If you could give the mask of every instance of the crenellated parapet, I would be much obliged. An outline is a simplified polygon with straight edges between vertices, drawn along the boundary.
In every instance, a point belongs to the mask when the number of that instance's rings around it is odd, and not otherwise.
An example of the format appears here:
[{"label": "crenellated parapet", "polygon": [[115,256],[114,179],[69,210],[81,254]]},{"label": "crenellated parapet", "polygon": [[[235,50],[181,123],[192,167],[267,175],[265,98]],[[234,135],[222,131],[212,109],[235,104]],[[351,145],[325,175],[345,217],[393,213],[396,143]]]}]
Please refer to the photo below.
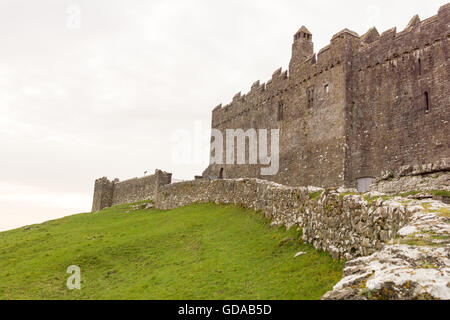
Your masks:
[{"label": "crenellated parapet", "polygon": [[[448,52],[450,7],[449,3],[440,8],[438,14],[423,21],[415,14],[402,32],[398,32],[395,27],[380,33],[374,26],[361,36],[348,29],[344,29],[332,36],[329,44],[315,53],[311,33],[306,27],[300,28],[293,38],[292,55],[288,70],[276,69],[267,82],[255,81],[248,92],[238,92],[229,104],[216,106],[212,115],[212,127],[220,130],[257,128],[280,129],[280,173],[270,179],[276,182],[293,185],[308,183],[312,185],[329,186],[343,185],[355,187],[359,180],[374,177],[382,170],[395,169],[411,162],[433,162],[449,155],[448,128],[449,117],[448,98]],[[258,177],[254,167],[226,167],[211,165],[205,172],[216,177],[223,168],[229,177]]]},{"label": "crenellated parapet", "polygon": [[231,103],[225,106],[219,105],[213,111],[213,121],[212,123],[214,128],[231,123],[235,119],[249,113],[251,111],[262,107],[268,104],[268,102],[278,96],[282,95],[289,87],[289,82],[288,71],[283,71],[282,68],[278,68],[273,74],[271,79],[265,83],[261,84],[259,80],[253,83],[249,92],[245,94],[238,92],[233,98]]},{"label": "crenellated parapet", "polygon": [[[405,55],[417,54],[420,50],[447,40],[449,33],[447,26],[450,8],[449,4],[440,7],[438,14],[423,21],[416,14],[411,20],[403,31],[398,34],[396,28],[392,28],[379,34],[375,27],[370,29],[361,37],[356,33],[348,29],[344,29],[333,36],[329,44],[318,52],[317,57],[310,49],[294,49],[289,70],[283,72],[281,68],[276,70],[271,79],[265,84],[260,84],[259,80],[252,85],[249,93],[242,95],[240,92],[234,96],[231,103],[223,107],[219,106],[214,109],[214,124],[219,125],[225,122],[230,122],[235,117],[246,111],[245,104],[247,97],[251,97],[252,103],[263,104],[273,97],[282,94],[286,90],[291,90],[302,83],[306,84],[310,80],[325,72],[331,71],[351,56],[353,67],[360,71],[381,64],[385,65],[399,58],[404,58]],[[294,45],[298,40],[302,43],[313,41],[305,40],[304,36],[310,34],[306,28],[302,27],[294,37]],[[447,33],[442,31],[447,28]]]},{"label": "crenellated parapet", "polygon": [[[288,97],[298,90],[300,85],[305,90],[315,78],[326,73],[333,72],[336,66],[341,66],[348,54],[348,38],[360,38],[357,34],[349,30],[345,29],[333,36],[329,45],[320,50],[316,57],[312,49],[312,36],[306,28],[302,27],[294,37],[294,41],[292,57],[290,64],[289,70],[284,70],[280,68],[274,71],[272,78],[265,83],[261,83],[259,80],[253,83],[249,92],[245,94],[239,92],[233,97],[232,102],[224,106],[220,105],[213,109],[213,127],[219,127],[223,125],[232,124],[234,120],[249,113],[250,111],[264,106],[268,107],[273,99],[278,99],[282,100],[284,96]],[[302,44],[309,43],[306,48],[295,47],[296,41]]]},{"label": "crenellated parapet", "polygon": [[425,50],[437,45],[444,41],[448,41],[450,34],[450,29],[448,28],[449,20],[450,5],[446,4],[440,8],[438,14],[425,20],[421,21],[418,15],[413,16],[404,30],[398,33],[395,27],[378,34],[376,28],[371,28],[366,34],[361,37],[360,47],[354,52],[353,61],[353,65],[356,70],[360,72],[374,67],[380,65],[387,67],[393,64],[395,67],[398,62],[412,57],[418,60]]}]

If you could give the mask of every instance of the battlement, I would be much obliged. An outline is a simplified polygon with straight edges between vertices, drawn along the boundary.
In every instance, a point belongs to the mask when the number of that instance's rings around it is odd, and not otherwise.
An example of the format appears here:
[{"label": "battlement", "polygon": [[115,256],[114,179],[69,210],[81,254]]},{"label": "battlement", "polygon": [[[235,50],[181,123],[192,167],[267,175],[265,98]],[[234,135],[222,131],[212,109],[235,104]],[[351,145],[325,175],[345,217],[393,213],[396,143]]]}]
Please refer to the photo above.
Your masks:
[{"label": "battlement", "polygon": [[405,59],[405,55],[421,53],[420,51],[441,41],[446,41],[450,34],[448,27],[450,5],[446,4],[440,8],[438,14],[422,21],[420,19],[418,15],[413,16],[404,30],[398,33],[395,27],[382,32],[380,36],[376,28],[372,28],[365,34],[361,37],[359,45],[355,53],[355,64],[359,71],[367,68],[372,67],[376,64],[383,64],[399,58]]},{"label": "battlement", "polygon": [[[433,43],[445,40],[449,35],[442,32],[442,26],[447,23],[450,10],[450,5],[446,4],[440,8],[438,14],[423,21],[416,14],[410,21],[404,30],[398,34],[395,27],[387,30],[379,34],[378,30],[374,27],[368,30],[364,35],[360,36],[355,32],[348,29],[344,29],[334,35],[330,40],[330,44],[319,50],[317,57],[314,53],[299,61],[293,66],[291,61],[290,71],[283,71],[281,67],[273,73],[272,78],[261,85],[259,80],[253,83],[250,90],[247,94],[237,93],[229,104],[224,106],[220,105],[213,110],[213,124],[218,125],[224,122],[230,122],[236,117],[246,112],[249,107],[246,103],[247,98],[251,97],[252,104],[265,104],[272,98],[292,89],[300,84],[307,84],[308,80],[322,73],[332,71],[335,66],[340,65],[342,61],[352,59],[359,71],[377,64],[387,63],[403,54],[408,54],[421,49]],[[294,41],[303,40],[310,34],[309,42],[312,38],[312,34],[303,26],[294,36]],[[351,58],[345,53],[348,45],[346,39],[351,39]],[[369,59],[363,59],[365,55],[369,55]],[[364,66],[361,60],[366,61]],[[432,31],[438,29],[439,32]]]},{"label": "battlement", "polygon": [[[290,90],[300,83],[304,83],[321,73],[330,71],[344,59],[345,49],[340,40],[348,36],[360,38],[356,33],[347,29],[345,29],[333,36],[329,45],[321,49],[317,55],[312,52],[309,55],[305,56],[295,64],[291,62],[290,70],[283,71],[281,67],[274,71],[272,78],[265,83],[261,84],[259,80],[255,81],[247,94],[237,93],[229,104],[222,106],[222,103],[213,109],[213,118],[217,117],[221,118],[225,117],[230,119],[237,115],[241,114],[246,109],[243,105],[248,97],[252,96],[252,101],[257,104],[263,104],[272,98],[281,94],[287,90]],[[310,42],[312,39],[312,35],[304,26],[294,35],[294,41],[303,40]],[[296,53],[293,51],[293,59]]]},{"label": "battlement", "polygon": [[[212,127],[221,130],[236,128],[247,129],[251,128],[280,129],[282,170],[273,180],[285,184],[338,185],[344,183],[353,186],[358,178],[373,176],[376,171],[386,167],[394,169],[405,164],[416,156],[423,162],[432,162],[447,154],[449,150],[444,139],[448,113],[448,76],[446,54],[450,35],[448,27],[450,16],[450,4],[440,7],[438,14],[422,21],[418,15],[412,17],[404,30],[398,33],[396,27],[380,32],[374,26],[361,36],[346,28],[333,35],[328,45],[314,53],[311,32],[303,25],[294,35],[291,60],[288,71],[278,67],[267,82],[255,81],[247,93],[238,92],[229,104],[216,106],[212,114]],[[255,169],[224,168],[232,178],[256,176]],[[425,110],[427,125],[431,127],[428,133],[419,133],[416,129],[425,126],[418,114],[411,110]],[[438,147],[426,143],[426,137],[434,131],[432,140]],[[207,173],[216,176],[218,167],[210,166]],[[392,151],[389,159],[385,150],[387,140]],[[420,134],[421,148],[417,149],[418,138],[414,134]],[[331,169],[335,177],[328,177],[326,168]],[[369,152],[375,161],[371,162],[364,154]]]}]

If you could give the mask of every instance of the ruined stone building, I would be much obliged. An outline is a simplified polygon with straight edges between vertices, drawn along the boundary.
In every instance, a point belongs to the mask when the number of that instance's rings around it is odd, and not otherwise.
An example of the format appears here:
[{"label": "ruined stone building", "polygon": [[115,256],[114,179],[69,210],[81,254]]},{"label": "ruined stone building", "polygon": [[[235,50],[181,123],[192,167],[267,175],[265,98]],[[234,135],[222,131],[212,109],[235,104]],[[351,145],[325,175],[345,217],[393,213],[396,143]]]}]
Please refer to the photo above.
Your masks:
[{"label": "ruined stone building", "polygon": [[[382,174],[396,176],[425,176],[445,172],[438,186],[449,189],[450,171],[450,150],[449,127],[450,118],[449,77],[450,3],[439,8],[438,14],[423,21],[415,15],[404,30],[398,33],[394,27],[380,34],[374,27],[361,36],[352,31],[345,29],[333,36],[329,45],[314,54],[313,35],[304,25],[295,33],[289,70],[278,69],[267,83],[255,82],[247,94],[237,93],[230,104],[217,106],[212,113],[212,128],[224,132],[228,129],[279,129],[280,149],[279,172],[271,176],[261,176],[261,164],[230,165],[211,164],[198,179],[223,178],[257,178],[295,187],[307,186],[326,187],[356,187],[364,193],[373,181]],[[156,199],[159,189],[171,184],[172,174],[156,170],[155,175],[120,182],[101,178],[95,182],[93,213],[111,205]],[[394,185],[394,191],[400,190]],[[417,187],[413,184],[409,188]]]},{"label": "ruined stone building", "polygon": [[[273,226],[301,229],[302,242],[311,244],[315,249],[326,251],[335,259],[347,260],[344,277],[323,299],[391,299],[395,300],[450,299],[449,234],[450,191],[449,84],[450,3],[439,8],[438,14],[423,21],[416,15],[401,33],[394,28],[380,34],[374,27],[361,36],[346,29],[333,36],[329,45],[314,54],[313,35],[305,26],[295,32],[289,71],[278,69],[267,83],[255,82],[247,94],[237,93],[230,104],[216,106],[212,114],[211,165],[193,181],[172,183],[172,174],[157,170],[154,175],[124,181],[96,179],[92,211],[97,212],[104,208],[120,204],[131,203],[129,211],[148,209],[168,210],[194,204],[209,203],[238,206],[262,212]],[[254,131],[274,130],[279,133],[279,167],[275,175],[263,175],[261,169],[267,167],[266,162],[249,161],[255,150],[248,142],[246,148],[237,148],[237,137],[226,133],[240,129],[240,141],[255,139]],[[424,261],[432,261],[433,268],[424,265]],[[234,148],[227,148],[232,140]]]},{"label": "ruined stone building", "polygon": [[212,111],[212,128],[224,131],[228,129],[280,129],[280,169],[276,176],[260,176],[261,165],[227,165],[211,164],[204,173],[204,177],[240,178],[245,177],[266,179],[289,186],[354,187],[370,183],[383,172],[394,172],[407,165],[417,165],[437,162],[450,157],[449,123],[450,119],[449,96],[449,43],[450,3],[441,7],[437,15],[423,21],[417,16],[412,18],[405,30],[398,32],[395,27],[380,34],[374,27],[361,36],[352,31],[345,29],[333,36],[329,45],[314,54],[313,35],[303,26],[294,36],[289,70],[278,69],[267,83],[255,82],[247,94],[236,93],[231,103],[225,106],[219,105]]}]

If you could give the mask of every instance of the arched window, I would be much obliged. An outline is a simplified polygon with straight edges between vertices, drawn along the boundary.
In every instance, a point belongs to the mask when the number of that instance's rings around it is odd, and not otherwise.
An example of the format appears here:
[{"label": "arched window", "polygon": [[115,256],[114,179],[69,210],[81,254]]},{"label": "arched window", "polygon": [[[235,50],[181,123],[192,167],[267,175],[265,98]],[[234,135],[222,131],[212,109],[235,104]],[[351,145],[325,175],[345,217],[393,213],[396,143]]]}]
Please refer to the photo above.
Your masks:
[{"label": "arched window", "polygon": [[430,109],[430,105],[429,94],[426,90],[424,93],[425,105],[425,110],[427,113]]}]

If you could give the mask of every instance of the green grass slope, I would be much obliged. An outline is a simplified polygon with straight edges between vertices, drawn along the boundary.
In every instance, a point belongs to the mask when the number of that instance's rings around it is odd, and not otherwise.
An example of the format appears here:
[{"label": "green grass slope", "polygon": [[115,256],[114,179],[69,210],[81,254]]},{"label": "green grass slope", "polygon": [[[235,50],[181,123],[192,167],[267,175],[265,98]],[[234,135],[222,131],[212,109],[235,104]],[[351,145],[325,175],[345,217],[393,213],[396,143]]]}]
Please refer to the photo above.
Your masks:
[{"label": "green grass slope", "polygon": [[[338,282],[342,275],[343,264],[333,260],[328,254],[314,250],[312,246],[300,243],[300,232],[296,230],[287,231],[283,228],[270,228],[268,222],[258,213],[233,206],[219,206],[212,204],[203,204],[167,211],[152,210],[130,211],[127,205],[107,209],[95,214],[88,213],[72,216],[38,225],[0,233],[0,299],[225,299],[318,299]],[[81,290],[67,290],[66,282],[70,275],[65,272],[70,264],[81,267]],[[295,259],[293,255],[302,250],[308,253]]]}]

